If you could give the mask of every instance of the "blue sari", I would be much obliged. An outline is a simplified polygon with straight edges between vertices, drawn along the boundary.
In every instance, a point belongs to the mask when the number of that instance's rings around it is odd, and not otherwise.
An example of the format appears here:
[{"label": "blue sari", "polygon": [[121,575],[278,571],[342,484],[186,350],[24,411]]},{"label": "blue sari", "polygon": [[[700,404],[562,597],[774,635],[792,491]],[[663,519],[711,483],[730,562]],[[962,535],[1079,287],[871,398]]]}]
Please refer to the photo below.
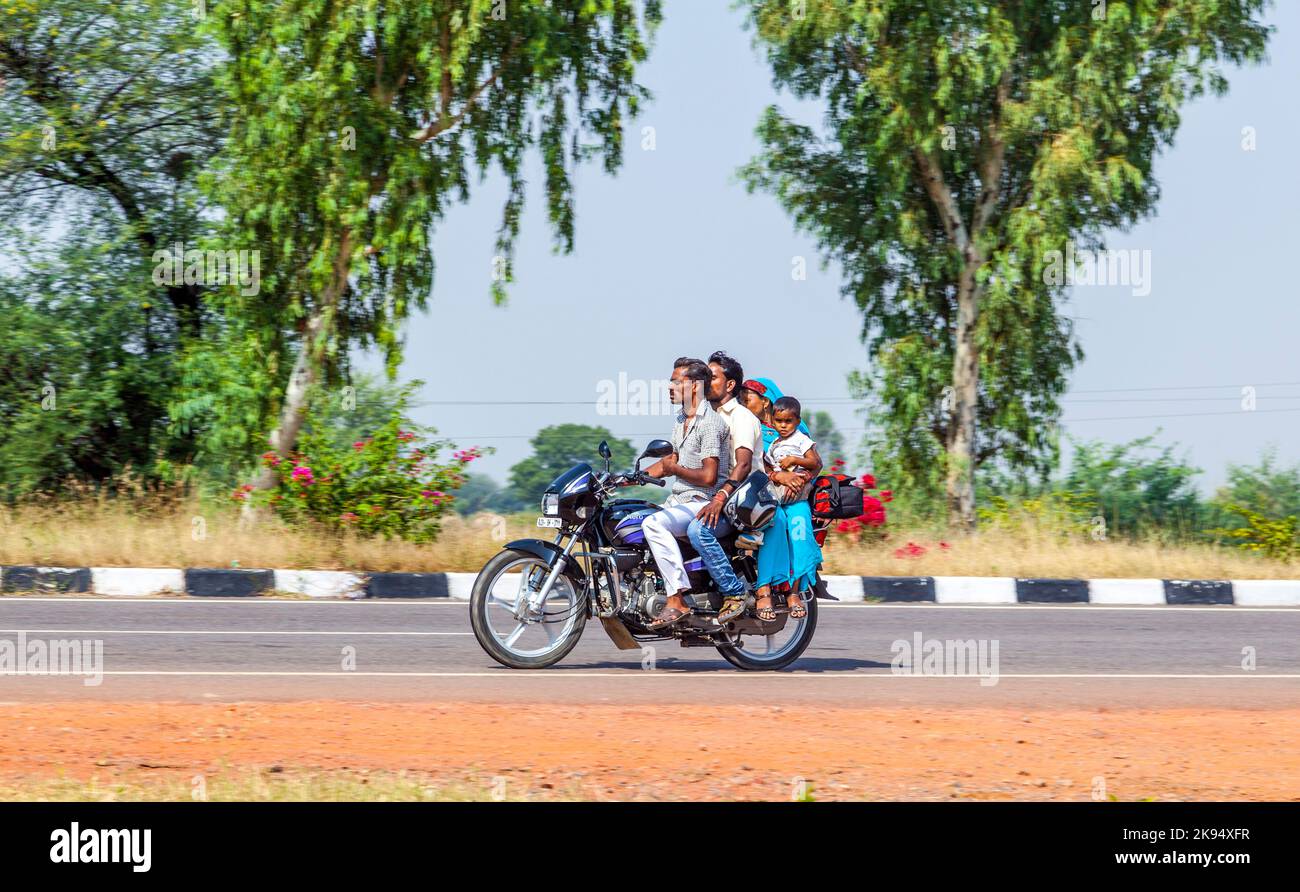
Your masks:
[{"label": "blue sari", "polygon": [[[771,524],[764,532],[764,543],[757,553],[758,573],[758,586],[774,586],[789,582],[794,591],[801,592],[811,588],[815,581],[815,573],[822,560],[822,552],[815,539],[811,511],[808,501],[802,501],[778,507]],[[770,379],[754,378],[766,388],[765,396],[773,402],[784,394]],[[777,431],[764,425],[762,431],[765,451],[777,437]],[[801,422],[799,429],[808,435],[807,427]]]}]

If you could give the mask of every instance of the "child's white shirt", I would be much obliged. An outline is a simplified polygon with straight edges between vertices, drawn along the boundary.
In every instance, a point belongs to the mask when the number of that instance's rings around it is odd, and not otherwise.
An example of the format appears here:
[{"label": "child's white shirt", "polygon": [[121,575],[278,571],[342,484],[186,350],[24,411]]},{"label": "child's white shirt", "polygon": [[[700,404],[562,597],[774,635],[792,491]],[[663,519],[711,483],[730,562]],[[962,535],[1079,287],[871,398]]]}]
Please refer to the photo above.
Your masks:
[{"label": "child's white shirt", "polygon": [[807,451],[815,446],[815,442],[806,434],[797,429],[787,438],[774,440],[765,453],[765,460],[776,470],[781,470],[780,459],[790,456],[803,457]]}]

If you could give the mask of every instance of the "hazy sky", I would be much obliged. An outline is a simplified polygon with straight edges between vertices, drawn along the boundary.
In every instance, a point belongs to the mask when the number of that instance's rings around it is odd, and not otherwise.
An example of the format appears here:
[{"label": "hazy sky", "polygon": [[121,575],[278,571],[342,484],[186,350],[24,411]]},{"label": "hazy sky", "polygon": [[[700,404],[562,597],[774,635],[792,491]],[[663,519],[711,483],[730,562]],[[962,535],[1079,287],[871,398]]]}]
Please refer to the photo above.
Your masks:
[{"label": "hazy sky", "polygon": [[[758,149],[752,132],[762,109],[774,100],[790,111],[794,101],[775,92],[766,67],[729,2],[670,2],[641,80],[656,96],[628,133],[624,167],[613,179],[590,165],[577,177],[577,249],[569,256],[553,255],[539,178],[534,174],[508,307],[492,307],[488,291],[503,188],[492,178],[437,228],[437,273],[429,310],[411,321],[401,378],[427,381],[418,417],[461,445],[495,446],[497,453],[476,467],[499,479],[529,451],[528,440],[543,425],[567,422],[602,424],[638,445],[667,431],[667,417],[603,416],[595,404],[601,380],[665,378],[675,357],[725,348],[744,363],[748,376],[768,375],[812,409],[827,409],[855,443],[865,424],[848,397],[846,374],[867,364],[857,308],[841,296],[838,267],[822,268],[811,240],[798,235],[773,197],[746,194],[734,174]],[[1180,444],[1204,473],[1202,489],[1221,483],[1227,462],[1252,462],[1269,443],[1290,463],[1300,459],[1300,309],[1294,272],[1300,233],[1296,154],[1300,134],[1300,3],[1286,0],[1269,17],[1277,27],[1267,65],[1230,72],[1230,94],[1189,105],[1174,147],[1155,164],[1163,195],[1155,218],[1110,239],[1108,248],[1150,251],[1150,293],[1140,297],[1129,287],[1074,287],[1069,307],[1088,358],[1074,371],[1063,428],[1074,437],[1123,441],[1163,429],[1158,442]],[[436,401],[555,401],[561,405],[438,405]],[[791,279],[794,256],[808,258],[807,281]],[[1255,387],[1255,411],[1242,411],[1242,387]],[[655,149],[641,149],[641,127],[654,127]],[[1244,127],[1255,127],[1256,150],[1242,150]],[[816,341],[806,332],[812,322],[820,323]]]}]

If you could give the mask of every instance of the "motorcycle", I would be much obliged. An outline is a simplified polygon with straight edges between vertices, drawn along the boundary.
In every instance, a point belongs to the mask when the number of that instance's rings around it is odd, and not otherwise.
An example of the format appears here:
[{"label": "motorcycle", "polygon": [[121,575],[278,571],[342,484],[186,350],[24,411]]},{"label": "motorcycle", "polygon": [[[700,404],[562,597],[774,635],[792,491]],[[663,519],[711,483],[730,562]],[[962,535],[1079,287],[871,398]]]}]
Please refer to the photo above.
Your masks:
[{"label": "motorcycle", "polygon": [[[480,645],[497,662],[514,669],[538,669],[555,665],[575,647],[589,618],[597,617],[616,647],[636,650],[651,642],[676,640],[684,647],[712,647],[731,664],[744,670],[777,670],[796,661],[811,642],[817,623],[817,598],[830,598],[820,577],[800,596],[808,608],[805,617],[791,619],[785,597],[774,596],[776,619],[765,621],[755,616],[753,595],[747,597],[746,613],[727,623],[717,621],[723,599],[702,560],[686,537],[678,538],[691,586],[687,596],[694,611],[668,628],[651,631],[647,626],[666,604],[665,586],[640,525],[661,507],[647,500],[617,497],[620,487],[666,484],[640,470],[643,460],[663,458],[674,451],[668,440],[652,440],[629,471],[616,473],[610,470],[611,453],[605,441],[598,448],[606,466],[603,473],[582,462],[556,478],[543,494],[538,527],[557,530],[554,540],[524,539],[510,542],[480,570],[472,589],[470,608],[472,629]],[[754,552],[735,548],[735,533],[721,539],[737,573],[752,589],[758,577]],[[817,521],[819,533],[830,523]]]}]

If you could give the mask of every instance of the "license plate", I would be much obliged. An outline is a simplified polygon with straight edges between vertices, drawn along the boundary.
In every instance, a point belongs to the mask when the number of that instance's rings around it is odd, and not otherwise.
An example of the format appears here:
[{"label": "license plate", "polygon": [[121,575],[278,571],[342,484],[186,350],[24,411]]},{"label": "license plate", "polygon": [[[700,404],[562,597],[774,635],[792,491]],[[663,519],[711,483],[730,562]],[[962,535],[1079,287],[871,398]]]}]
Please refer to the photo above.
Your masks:
[{"label": "license plate", "polygon": [[539,517],[537,521],[537,526],[544,528],[559,528],[563,525],[561,519],[557,517]]}]

